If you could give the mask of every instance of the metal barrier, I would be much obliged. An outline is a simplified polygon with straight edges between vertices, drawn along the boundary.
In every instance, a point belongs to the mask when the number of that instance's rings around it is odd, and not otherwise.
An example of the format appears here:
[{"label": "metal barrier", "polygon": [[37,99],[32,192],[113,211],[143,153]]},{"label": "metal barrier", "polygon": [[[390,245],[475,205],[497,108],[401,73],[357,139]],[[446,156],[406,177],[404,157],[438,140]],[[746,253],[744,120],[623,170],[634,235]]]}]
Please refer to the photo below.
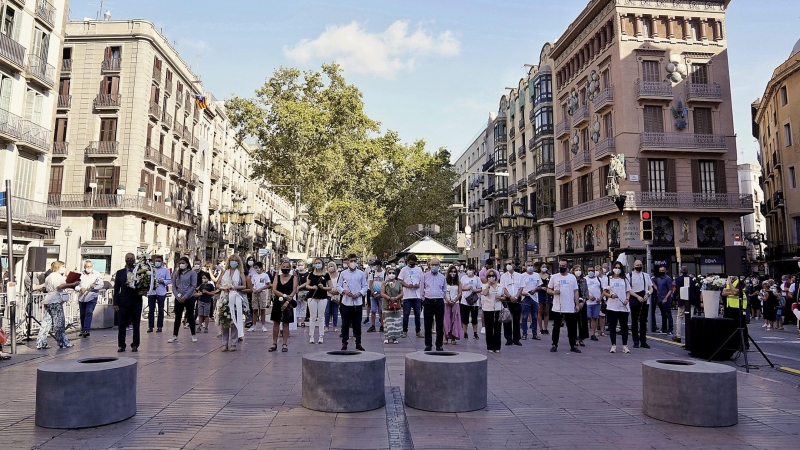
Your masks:
[{"label": "metal barrier", "polygon": [[[16,322],[13,326],[19,341],[25,338],[27,334],[27,325],[28,301],[33,302],[30,310],[32,318],[31,322],[30,335],[35,336],[39,331],[39,325],[45,313],[43,302],[47,294],[38,292],[30,295],[19,293],[16,296],[17,307]],[[64,303],[65,324],[68,331],[72,328],[80,328],[80,313],[77,293],[68,289],[70,300]],[[8,320],[9,302],[6,293],[0,293],[0,317],[2,321],[2,329],[10,336],[12,325]],[[98,305],[111,304],[113,289],[109,289],[98,292]]]}]

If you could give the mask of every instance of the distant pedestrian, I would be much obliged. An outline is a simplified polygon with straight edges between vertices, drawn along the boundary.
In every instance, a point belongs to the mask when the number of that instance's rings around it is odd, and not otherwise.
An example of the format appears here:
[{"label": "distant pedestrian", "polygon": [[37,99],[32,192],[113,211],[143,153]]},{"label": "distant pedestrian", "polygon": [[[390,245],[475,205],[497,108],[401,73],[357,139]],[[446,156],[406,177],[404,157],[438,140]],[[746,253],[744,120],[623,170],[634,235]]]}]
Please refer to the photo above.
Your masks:
[{"label": "distant pedestrian", "polygon": [[471,322],[473,330],[473,335],[474,339],[478,339],[478,315],[480,314],[481,292],[483,285],[481,279],[476,273],[474,264],[468,264],[465,273],[460,280],[462,294],[460,302],[460,314],[463,332],[465,339],[469,337],[468,326]]},{"label": "distant pedestrian", "polygon": [[361,342],[361,318],[363,314],[364,298],[367,293],[368,288],[365,273],[358,269],[358,257],[354,254],[348,255],[348,269],[343,271],[339,276],[338,281],[337,290],[342,296],[341,312],[342,316],[342,350],[347,350],[350,330],[352,329],[356,345],[356,350],[365,351]]},{"label": "distant pedestrian", "polygon": [[124,352],[126,348],[126,328],[131,323],[133,334],[131,348],[131,352],[138,352],[138,348],[140,344],[140,330],[139,326],[142,313],[142,297],[147,293],[147,289],[139,291],[135,286],[136,282],[135,256],[132,252],[125,255],[125,267],[119,270],[115,273],[112,299],[114,308],[119,313],[118,334],[118,352]]},{"label": "distant pedestrian", "polygon": [[485,330],[487,351],[490,353],[499,353],[501,348],[501,323],[499,319],[499,315],[502,309],[502,303],[503,289],[499,284],[497,273],[494,268],[486,270],[486,278],[487,282],[483,285],[481,306],[483,313],[483,323]]},{"label": "distant pedestrian", "polygon": [[539,328],[542,335],[549,335],[549,321],[550,311],[553,305],[554,297],[547,289],[551,276],[548,270],[548,266],[544,263],[540,266],[540,276],[544,289],[539,290],[539,312],[538,314]]},{"label": "distant pedestrian", "polygon": [[37,339],[37,349],[44,349],[49,348],[47,341],[51,323],[55,335],[55,339],[60,348],[70,347],[74,346],[67,338],[65,330],[65,320],[63,304],[69,301],[69,294],[64,290],[77,286],[81,281],[77,281],[72,283],[66,283],[66,267],[62,261],[56,261],[51,264],[51,272],[45,280],[45,289],[47,293],[43,302],[46,312],[50,319],[50,322],[43,320]]},{"label": "distant pedestrian", "polygon": [[255,261],[253,268],[253,274],[250,278],[250,282],[252,286],[252,299],[251,303],[252,315],[252,324],[247,332],[254,332],[258,323],[261,323],[261,328],[262,332],[267,332],[266,322],[267,302],[267,294],[271,287],[272,280],[264,270],[262,261]]},{"label": "distant pedestrian", "polygon": [[616,353],[616,347],[617,325],[619,324],[622,336],[623,353],[631,353],[627,346],[628,336],[629,300],[631,290],[630,283],[625,276],[624,269],[620,262],[615,262],[612,270],[612,274],[601,278],[601,282],[605,295],[608,299],[606,315],[607,313],[611,344],[610,353]]},{"label": "distant pedestrian", "polygon": [[296,319],[298,322],[300,327],[306,327],[306,317],[308,305],[308,298],[310,291],[305,287],[308,279],[309,273],[306,268],[306,263],[303,259],[297,262],[295,274],[298,278],[298,290],[296,296],[297,305],[296,310]]},{"label": "distant pedestrian", "polygon": [[188,324],[190,329],[192,342],[197,342],[194,315],[194,309],[196,300],[194,293],[197,284],[197,273],[189,268],[190,260],[185,256],[180,258],[177,272],[174,276],[172,285],[175,298],[175,320],[173,328],[173,336],[168,340],[169,344],[177,341],[180,328],[180,319],[185,312],[185,319]]},{"label": "distant pedestrian", "polygon": [[459,280],[460,275],[456,266],[452,266],[447,269],[444,314],[444,336],[445,342],[454,345],[463,337],[463,330],[461,326],[460,301],[462,292]]},{"label": "distant pedestrian", "polygon": [[648,316],[648,303],[651,299],[651,295],[653,291],[653,285],[651,277],[643,271],[643,261],[636,259],[633,265],[633,271],[627,275],[629,284],[631,288],[631,294],[629,298],[630,303],[629,307],[632,325],[632,333],[633,347],[650,349],[646,336]]},{"label": "distant pedestrian", "polygon": [[675,285],[673,280],[666,272],[666,266],[658,266],[658,270],[653,282],[656,298],[654,298],[654,304],[651,303],[651,317],[653,332],[656,333],[655,309],[658,308],[661,315],[661,333],[671,337],[673,332],[673,319],[671,309],[672,299],[675,289]]},{"label": "distant pedestrian", "polygon": [[341,302],[341,295],[336,291],[335,286],[337,286],[339,274],[336,263],[331,260],[327,265],[327,269],[331,282],[332,289],[328,293],[328,303],[325,312],[325,332],[329,332],[329,326],[332,321],[333,324],[333,332],[339,332],[338,325],[339,310]]},{"label": "distant pedestrian", "polygon": [[548,288],[548,293],[554,296],[553,305],[553,331],[551,352],[557,352],[560,330],[563,321],[566,323],[568,338],[571,351],[575,353],[582,353],[577,347],[577,314],[580,309],[579,304],[579,293],[577,280],[573,274],[568,273],[568,264],[566,260],[559,260],[559,273],[550,277]]},{"label": "distant pedestrian", "polygon": [[384,344],[392,343],[397,344],[401,335],[402,327],[402,287],[400,283],[396,278],[398,271],[394,268],[387,269],[387,280],[383,283],[380,295],[382,300],[382,305],[385,330],[385,335]]},{"label": "distant pedestrian", "polygon": [[[157,332],[162,332],[164,317],[164,306],[166,297],[167,289],[172,283],[171,275],[169,270],[163,266],[163,258],[160,254],[153,256],[153,270],[151,276],[151,287],[147,294],[148,304],[148,327],[147,332],[152,333],[155,325]],[[157,319],[155,309],[158,308]]]},{"label": "distant pedestrian", "polygon": [[587,316],[590,322],[591,335],[590,339],[594,341],[598,341],[598,334],[599,332],[598,323],[602,297],[602,290],[600,281],[598,277],[594,266],[587,266],[587,272],[586,283],[588,291],[588,297],[586,301],[587,309]]},{"label": "distant pedestrian", "polygon": [[759,297],[762,304],[764,324],[761,328],[766,328],[766,331],[771,331],[773,328],[777,317],[778,295],[778,291],[776,287],[771,285],[769,281],[764,281],[762,284],[762,290]]},{"label": "distant pedestrian", "polygon": [[504,306],[508,308],[513,320],[509,322],[503,323],[503,331],[507,346],[514,345],[521,346],[521,338],[520,325],[522,309],[521,296],[524,287],[522,283],[522,275],[515,272],[515,264],[514,260],[510,259],[506,261],[506,272],[500,277],[500,283],[504,290]]},{"label": "distant pedestrian", "polygon": [[585,346],[584,340],[590,337],[589,333],[588,316],[586,301],[589,295],[587,282],[586,282],[581,265],[575,265],[572,269],[572,273],[575,277],[578,283],[579,291],[579,306],[580,310],[578,312],[578,346]]},{"label": "distant pedestrian", "polygon": [[[384,332],[384,328],[382,320],[382,299],[380,295],[380,291],[386,278],[386,272],[383,267],[382,261],[376,259],[371,262],[371,270],[368,280],[368,284],[370,288],[367,295],[370,299],[369,304],[369,322],[371,325],[366,332]],[[379,329],[376,328],[376,318],[378,322]]]},{"label": "distant pedestrian", "polygon": [[218,291],[216,290],[215,285],[210,279],[208,272],[207,272],[202,275],[200,289],[201,296],[198,298],[197,309],[201,327],[204,333],[208,333],[208,327],[210,319],[210,315],[212,310],[213,298]]},{"label": "distant pedestrian", "polygon": [[294,309],[297,303],[294,297],[298,289],[298,280],[295,274],[291,274],[291,261],[287,258],[282,258],[279,268],[280,272],[277,276],[272,285],[273,295],[273,304],[270,319],[273,323],[273,343],[268,351],[273,352],[277,350],[277,345],[279,332],[281,332],[282,340],[282,352],[288,352],[288,346],[289,328],[290,324],[294,322]]}]

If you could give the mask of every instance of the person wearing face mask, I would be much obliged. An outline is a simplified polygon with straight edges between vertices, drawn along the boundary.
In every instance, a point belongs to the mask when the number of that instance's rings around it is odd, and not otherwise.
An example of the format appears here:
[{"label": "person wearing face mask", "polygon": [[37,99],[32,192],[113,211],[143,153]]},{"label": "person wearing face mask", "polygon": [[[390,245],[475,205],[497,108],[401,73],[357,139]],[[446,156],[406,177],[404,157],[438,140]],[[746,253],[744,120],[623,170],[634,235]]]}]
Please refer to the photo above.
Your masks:
[{"label": "person wearing face mask", "polygon": [[79,305],[81,330],[78,336],[86,337],[90,336],[90,332],[93,315],[93,312],[96,306],[99,291],[103,288],[103,282],[99,274],[93,270],[93,263],[87,259],[84,263],[84,269],[81,274],[79,287],[76,289],[79,293],[78,301]]},{"label": "person wearing face mask", "polygon": [[385,335],[384,344],[392,343],[397,345],[401,334],[402,326],[402,287],[400,283],[396,278],[397,270],[390,267],[387,271],[387,278],[381,286],[380,296],[382,300],[382,305],[385,328]]},{"label": "person wearing face mask", "polygon": [[540,276],[543,288],[538,291],[538,297],[539,309],[537,318],[538,320],[539,329],[542,335],[547,335],[550,333],[548,332],[550,311],[553,305],[554,295],[550,294],[547,288],[549,284],[551,276],[547,264],[542,263],[540,269]]},{"label": "person wearing face mask", "polygon": [[382,310],[382,300],[380,294],[380,290],[386,278],[386,271],[383,269],[381,260],[376,260],[371,263],[373,268],[368,278],[368,282],[370,289],[368,296],[372,299],[368,302],[370,306],[370,314],[368,318],[371,322],[371,325],[367,332],[376,332],[376,315],[380,326],[379,332],[384,333],[384,327],[381,316]]},{"label": "person wearing face mask", "polygon": [[425,272],[422,276],[420,287],[423,297],[422,305],[423,309],[425,337],[425,351],[431,351],[433,342],[433,327],[435,322],[436,330],[436,351],[443,351],[444,321],[444,300],[446,293],[446,278],[440,271],[440,261],[436,258],[431,258],[428,262],[429,271]]},{"label": "person wearing face mask", "polygon": [[653,281],[656,297],[651,304],[650,313],[652,332],[656,332],[655,310],[658,308],[661,314],[661,334],[666,334],[671,338],[673,330],[673,319],[671,309],[672,296],[675,290],[675,284],[672,278],[666,272],[666,266],[660,266],[657,271],[657,275]]},{"label": "person wearing face mask", "polygon": [[[372,299],[374,292],[373,287],[373,279],[376,269],[375,265],[377,260],[376,256],[370,256],[368,259],[366,277],[367,275],[367,283],[370,287],[365,298],[366,304],[365,303],[367,314],[364,318],[363,323],[365,325],[370,323],[370,319],[369,315],[372,310]],[[372,322],[371,331],[368,328],[368,332],[375,332],[374,326],[375,324],[373,318]],[[385,278],[385,273],[382,273],[383,277]]]},{"label": "person wearing face mask", "polygon": [[124,352],[126,349],[126,327],[131,323],[133,335],[131,345],[131,352],[138,352],[138,348],[140,344],[140,321],[143,303],[142,298],[147,292],[146,290],[140,292],[129,284],[128,277],[135,277],[135,257],[133,253],[127,253],[125,256],[125,267],[117,271],[115,275],[112,300],[114,309],[119,312],[118,335],[118,352]]},{"label": "person wearing face mask", "polygon": [[627,347],[628,333],[628,320],[630,309],[629,304],[629,300],[631,293],[631,286],[628,280],[625,276],[622,264],[615,261],[611,275],[601,278],[601,283],[604,295],[608,298],[607,309],[607,315],[609,319],[609,328],[611,343],[610,353],[616,353],[616,346],[617,324],[619,324],[622,336],[623,353],[631,353]]},{"label": "person wearing face mask", "polygon": [[502,309],[502,299],[504,290],[499,283],[497,273],[494,269],[488,269],[485,273],[487,283],[483,285],[481,306],[483,313],[483,322],[485,330],[487,351],[490,353],[499,353],[501,348],[501,323],[499,319],[499,315]]},{"label": "person wearing face mask", "polygon": [[481,281],[481,283],[486,284],[487,281],[486,276],[488,270],[494,268],[494,261],[492,258],[488,258],[485,262],[483,266],[478,275]]},{"label": "person wearing face mask", "polygon": [[236,351],[238,343],[245,330],[244,325],[244,318],[247,314],[249,307],[244,293],[251,288],[240,257],[234,254],[229,257],[226,268],[221,277],[218,286],[220,292],[218,318],[224,344],[221,351]]},{"label": "person wearing face mask", "polygon": [[297,304],[294,297],[298,289],[298,283],[296,275],[291,273],[291,261],[284,257],[281,261],[279,268],[280,272],[272,285],[273,295],[273,304],[270,318],[273,323],[273,344],[267,351],[272,352],[277,350],[278,337],[280,332],[282,339],[282,352],[288,352],[289,325],[294,322],[294,309]]},{"label": "person wearing face mask", "polygon": [[575,265],[572,269],[572,273],[575,277],[578,283],[579,291],[579,303],[580,309],[578,312],[578,346],[583,347],[585,346],[584,340],[589,338],[589,331],[586,301],[589,295],[586,279],[583,275],[583,271],[581,265]]},{"label": "person wearing face mask", "polygon": [[598,341],[597,333],[599,333],[598,324],[602,294],[601,284],[593,266],[588,266],[587,268],[586,287],[587,285],[588,296],[586,300],[587,316],[590,320],[591,340]]},{"label": "person wearing face mask", "polygon": [[198,322],[198,310],[197,306],[202,293],[200,288],[202,284],[203,276],[210,277],[210,274],[206,271],[204,269],[202,265],[202,261],[196,258],[193,263],[193,270],[195,271],[197,280],[197,285],[194,292],[195,300],[194,320],[196,324],[196,327],[200,327],[200,322]]},{"label": "person wearing face mask", "polygon": [[563,321],[566,323],[570,348],[573,353],[582,353],[577,347],[577,314],[580,309],[579,302],[579,290],[577,280],[574,275],[568,272],[568,265],[567,261],[563,259],[559,261],[559,273],[551,276],[548,286],[548,293],[554,296],[553,305],[553,331],[551,352],[557,352],[559,341],[560,329]]},{"label": "person wearing face mask", "polygon": [[522,340],[527,340],[528,324],[528,316],[531,320],[531,338],[536,341],[541,339],[538,335],[538,316],[539,306],[538,299],[540,290],[543,289],[541,276],[537,272],[536,267],[530,259],[525,262],[525,271],[522,275],[522,283],[523,287],[522,298],[522,315],[521,320]]},{"label": "person wearing face mask", "polygon": [[300,327],[306,327],[306,316],[308,305],[309,290],[305,287],[310,273],[306,270],[305,261],[301,260],[297,264],[295,272],[298,278],[298,291],[296,297],[298,303],[295,313],[295,315]]},{"label": "person wearing face mask", "polygon": [[[681,342],[681,331],[684,325],[685,317],[684,315],[687,307],[691,313],[691,305],[695,303],[696,281],[689,276],[687,266],[680,267],[681,275],[675,279],[676,291],[678,294],[678,309],[675,324],[675,334],[672,340],[679,343]],[[747,296],[748,300],[752,297]]]},{"label": "person wearing face mask", "polygon": [[504,290],[504,306],[508,308],[512,316],[512,321],[503,324],[503,330],[506,341],[505,345],[509,346],[511,345],[522,346],[521,341],[520,322],[522,310],[522,292],[524,287],[522,283],[522,275],[515,272],[515,261],[509,258],[506,262],[506,272],[501,275],[500,283]]},{"label": "person wearing face mask", "polygon": [[305,286],[310,292],[308,299],[308,305],[310,313],[309,343],[314,343],[314,332],[316,328],[319,331],[318,344],[323,344],[324,329],[323,328],[324,312],[327,306],[328,300],[328,293],[332,288],[330,276],[324,266],[321,258],[315,258],[313,262],[313,272],[309,275]]},{"label": "person wearing face mask", "polygon": [[469,337],[468,330],[468,326],[471,320],[473,331],[473,335],[474,339],[478,339],[478,315],[480,312],[480,296],[483,286],[480,278],[476,273],[476,268],[474,264],[467,264],[465,275],[461,277],[460,282],[462,293],[460,303],[460,314],[463,332],[465,339]]},{"label": "person wearing face mask", "polygon": [[215,287],[215,283],[211,281],[210,277],[206,271],[201,276],[201,280],[199,288],[201,295],[198,299],[197,304],[197,309],[201,327],[204,333],[208,333],[208,327],[212,308],[213,298],[217,291]]},{"label": "person wearing face mask", "polygon": [[759,296],[763,307],[763,317],[765,321],[765,325],[766,331],[771,331],[776,325],[778,301],[778,291],[777,287],[771,285],[769,281],[764,281],[762,284],[762,289]]},{"label": "person wearing face mask", "polygon": [[[157,332],[162,332],[164,317],[164,307],[167,290],[167,286],[171,285],[172,282],[170,272],[163,264],[163,258],[160,254],[153,257],[153,270],[151,276],[151,284],[152,286],[147,295],[148,303],[148,326],[147,333],[153,332],[154,325],[157,325]],[[155,311],[156,307],[158,308],[157,321]]]},{"label": "person wearing face mask", "polygon": [[463,335],[463,330],[461,326],[460,303],[462,292],[459,279],[460,275],[456,266],[452,266],[447,269],[444,311],[444,335],[445,342],[456,345],[458,340],[462,339]]},{"label": "person wearing face mask", "polygon": [[643,270],[643,262],[639,259],[635,259],[633,266],[633,271],[627,275],[629,285],[631,286],[630,302],[631,330],[634,348],[643,348],[648,349],[651,347],[647,343],[647,336],[646,336],[648,316],[648,301],[651,295],[653,287],[651,278]]},{"label": "person wearing face mask", "polygon": [[421,304],[420,284],[422,277],[422,271],[417,265],[417,257],[413,254],[409,254],[406,259],[409,264],[400,270],[398,277],[403,287],[403,331],[401,337],[407,337],[409,319],[412,308],[413,308],[415,320],[416,338],[422,338],[420,314]]},{"label": "person wearing face mask", "polygon": [[46,316],[42,321],[37,339],[37,349],[48,349],[47,338],[50,331],[51,323],[55,335],[55,339],[60,348],[69,347],[74,346],[67,338],[65,330],[65,318],[62,304],[69,300],[69,294],[64,290],[76,286],[81,282],[66,283],[66,268],[63,262],[56,261],[51,264],[51,272],[45,280],[45,289],[47,294],[43,303],[46,311]]},{"label": "person wearing face mask", "polygon": [[194,315],[194,309],[196,300],[195,293],[195,289],[198,285],[196,272],[190,269],[190,263],[188,257],[184,256],[179,259],[178,270],[173,280],[172,288],[175,299],[175,321],[173,329],[173,335],[167,342],[172,343],[177,341],[180,328],[180,324],[179,320],[185,312],[185,319],[189,326],[191,333],[191,338],[192,342],[197,342]]},{"label": "person wearing face mask", "polygon": [[357,255],[351,253],[348,257],[348,270],[343,271],[339,276],[337,284],[337,292],[342,295],[341,311],[343,324],[342,329],[342,350],[347,350],[348,345],[350,328],[352,328],[357,350],[365,351],[361,344],[361,319],[363,312],[364,297],[369,289],[364,272],[358,269]]},{"label": "person wearing face mask", "polygon": [[[332,288],[328,293],[328,302],[325,311],[325,326],[324,331],[328,333],[331,320],[334,328],[333,331],[338,332],[338,325],[339,307],[341,303],[341,295]],[[328,275],[330,279],[332,287],[337,285],[339,274],[336,263],[331,260],[327,265]]]},{"label": "person wearing face mask", "polygon": [[252,299],[251,303],[252,319],[252,326],[246,331],[254,333],[257,323],[262,323],[261,332],[267,332],[266,321],[267,299],[267,291],[271,289],[271,280],[267,274],[263,269],[263,264],[259,261],[254,263],[253,272],[255,273],[249,278],[252,285]]}]

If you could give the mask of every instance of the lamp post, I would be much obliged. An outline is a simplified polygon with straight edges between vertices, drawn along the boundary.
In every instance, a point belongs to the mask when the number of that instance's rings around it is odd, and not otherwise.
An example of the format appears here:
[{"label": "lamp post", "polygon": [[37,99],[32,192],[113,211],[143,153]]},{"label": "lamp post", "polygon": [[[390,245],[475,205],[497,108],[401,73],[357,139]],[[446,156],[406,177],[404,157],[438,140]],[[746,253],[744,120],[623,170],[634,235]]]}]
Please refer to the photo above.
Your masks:
[{"label": "lamp post", "polygon": [[[531,213],[527,213],[523,212],[523,206],[520,200],[518,199],[512,203],[512,213],[506,212],[500,217],[503,233],[510,235],[514,240],[522,235],[523,241],[527,241],[527,230],[535,225],[536,217]],[[519,255],[518,251],[519,247],[515,242],[514,247],[514,256],[516,259]]]},{"label": "lamp post", "polygon": [[[242,209],[242,200],[237,198],[233,200],[233,208],[220,211],[220,219],[223,229],[223,233],[233,232],[234,236],[234,252],[237,250],[240,238],[243,234],[246,236],[249,231],[250,227],[253,223],[254,213],[246,210],[246,207]],[[248,249],[252,250],[251,245]],[[231,225],[234,228],[231,230]]]},{"label": "lamp post", "polygon": [[64,233],[66,237],[65,258],[65,264],[68,268],[68,260],[69,244],[69,240],[73,230],[68,226],[64,231]]}]

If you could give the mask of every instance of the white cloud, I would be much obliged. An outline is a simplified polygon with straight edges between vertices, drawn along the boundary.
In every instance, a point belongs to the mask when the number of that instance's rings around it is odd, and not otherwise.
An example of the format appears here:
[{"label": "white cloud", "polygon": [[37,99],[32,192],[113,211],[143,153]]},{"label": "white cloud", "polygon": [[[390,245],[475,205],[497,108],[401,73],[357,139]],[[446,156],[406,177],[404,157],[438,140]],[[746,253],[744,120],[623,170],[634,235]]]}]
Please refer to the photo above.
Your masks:
[{"label": "white cloud", "polygon": [[388,78],[393,78],[398,71],[413,71],[416,58],[430,55],[448,57],[457,56],[460,52],[460,41],[448,30],[437,35],[418,26],[416,30],[410,33],[408,21],[397,20],[384,31],[375,33],[368,31],[355,21],[345,26],[330,25],[319,37],[313,40],[304,39],[291,47],[283,47],[284,55],[293,60],[304,63],[314,60],[335,60],[346,70]]}]

